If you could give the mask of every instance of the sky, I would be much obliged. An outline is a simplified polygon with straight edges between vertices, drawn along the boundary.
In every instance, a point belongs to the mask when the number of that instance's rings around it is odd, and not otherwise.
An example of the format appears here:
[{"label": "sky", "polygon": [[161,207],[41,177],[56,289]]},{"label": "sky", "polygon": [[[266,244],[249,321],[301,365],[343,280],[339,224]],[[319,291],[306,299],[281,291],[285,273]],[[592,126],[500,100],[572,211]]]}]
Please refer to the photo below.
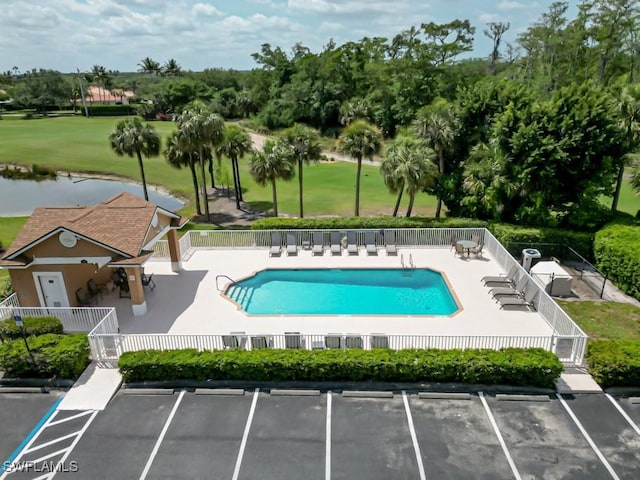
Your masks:
[{"label": "sky", "polygon": [[511,28],[502,39],[504,43],[512,41],[547,10],[552,0],[242,0],[0,0],[0,72],[16,68],[21,71],[37,68],[53,69],[65,72],[90,70],[93,65],[101,65],[108,69],[124,72],[136,71],[141,60],[148,56],[161,63],[173,57],[186,70],[200,71],[206,68],[250,69],[257,66],[251,57],[265,43],[280,47],[288,53],[298,41],[316,53],[333,38],[336,44],[377,36],[391,37],[410,26],[428,22],[443,23],[456,19],[468,19],[476,28],[473,57],[486,57],[491,49],[491,41],[482,34],[487,22],[510,22]]}]

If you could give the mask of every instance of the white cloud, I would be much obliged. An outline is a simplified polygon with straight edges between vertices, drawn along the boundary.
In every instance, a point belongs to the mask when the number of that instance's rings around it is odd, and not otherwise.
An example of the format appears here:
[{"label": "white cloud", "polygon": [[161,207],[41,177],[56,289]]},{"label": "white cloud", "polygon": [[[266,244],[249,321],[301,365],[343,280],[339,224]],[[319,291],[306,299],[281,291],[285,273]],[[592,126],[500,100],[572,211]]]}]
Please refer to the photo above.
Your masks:
[{"label": "white cloud", "polygon": [[479,20],[483,23],[495,22],[499,21],[501,17],[499,15],[491,13],[483,13],[478,16]]},{"label": "white cloud", "polygon": [[373,1],[351,0],[336,1],[328,0],[288,0],[288,7],[305,11],[328,14],[352,14],[381,12],[385,12],[391,14],[395,14],[402,10],[406,9],[407,5],[406,1],[402,0],[390,1]]},{"label": "white cloud", "polygon": [[536,9],[540,7],[540,4],[537,2],[532,2],[526,3],[520,2],[513,0],[503,0],[496,6],[500,10],[513,10],[532,9]]},{"label": "white cloud", "polygon": [[196,3],[191,10],[194,15],[199,16],[218,16],[222,14],[217,8],[212,5],[201,3]]},{"label": "white cloud", "polygon": [[336,22],[322,21],[319,27],[319,31],[328,32],[335,32],[343,29],[345,27],[340,23]]}]

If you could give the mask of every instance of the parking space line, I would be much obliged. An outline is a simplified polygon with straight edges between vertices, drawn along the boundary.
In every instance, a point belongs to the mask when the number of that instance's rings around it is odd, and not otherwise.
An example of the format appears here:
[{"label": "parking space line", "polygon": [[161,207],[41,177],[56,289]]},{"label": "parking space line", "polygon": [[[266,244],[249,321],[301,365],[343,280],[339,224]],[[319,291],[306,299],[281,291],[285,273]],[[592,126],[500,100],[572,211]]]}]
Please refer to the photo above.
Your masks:
[{"label": "parking space line", "polygon": [[237,480],[239,475],[240,468],[246,446],[247,441],[253,418],[255,411],[259,393],[260,388],[255,388],[254,394],[252,402],[243,435],[232,478],[232,480]]},{"label": "parking space line", "polygon": [[90,414],[94,411],[92,410],[88,410],[77,414],[58,420],[52,422],[48,425],[49,427],[64,423],[68,421],[74,420]]},{"label": "parking space line", "polygon": [[62,449],[61,449],[52,453],[48,454],[34,460],[30,460],[29,463],[32,464],[37,464],[41,462],[50,458],[52,458],[62,454],[69,448],[67,447]]},{"label": "parking space line", "polygon": [[62,470],[61,467],[69,456],[86,431],[100,411],[94,410],[88,420],[82,428],[80,432],[76,437],[63,456],[58,462],[48,478],[48,480],[52,480],[59,471]]},{"label": "parking space line", "polygon": [[153,449],[142,473],[139,478],[141,480],[145,479],[158,452],[161,444],[183,398],[186,390],[182,390],[179,395],[166,421]]},{"label": "parking space line", "polygon": [[331,391],[327,391],[327,404],[326,427],[326,445],[325,468],[325,480],[330,480],[331,476],[331,437],[332,403],[332,395]]},{"label": "parking space line", "polygon": [[588,433],[579,420],[575,414],[568,405],[564,399],[561,395],[556,393],[556,397],[559,399],[561,404],[567,412],[591,447],[603,464],[610,474],[615,480],[619,480],[618,476],[599,449]]},{"label": "parking space line", "polygon": [[22,453],[30,453],[60,442],[67,440],[76,436],[81,433],[82,430],[80,430],[63,436],[36,446],[32,448],[26,449]]},{"label": "parking space line", "polygon": [[521,480],[521,477],[513,459],[502,436],[494,417],[491,411],[482,391],[478,391],[478,395],[483,405],[496,435],[504,453],[507,459],[509,465],[514,475],[517,480]]},{"label": "parking space line", "polygon": [[426,477],[423,463],[420,449],[416,434],[412,416],[409,405],[406,393],[405,391],[402,391],[402,396],[410,432],[411,437],[416,457],[419,472],[421,480],[426,480]]},{"label": "parking space line", "polygon": [[630,417],[618,403],[611,395],[607,393],[606,396],[611,402],[618,411],[629,424],[635,431],[640,436],[640,429]]}]

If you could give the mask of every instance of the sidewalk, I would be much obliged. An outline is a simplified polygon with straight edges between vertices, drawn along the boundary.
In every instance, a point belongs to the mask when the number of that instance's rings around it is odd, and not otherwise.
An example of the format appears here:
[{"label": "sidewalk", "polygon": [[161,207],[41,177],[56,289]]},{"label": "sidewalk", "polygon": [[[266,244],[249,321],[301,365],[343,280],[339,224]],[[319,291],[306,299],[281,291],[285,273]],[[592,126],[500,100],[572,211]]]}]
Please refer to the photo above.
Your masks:
[{"label": "sidewalk", "polygon": [[564,394],[593,393],[603,393],[602,389],[594,380],[586,370],[575,368],[565,368],[559,379],[556,382],[556,389],[558,394]]},{"label": "sidewalk", "polygon": [[122,381],[122,378],[118,370],[114,368],[97,368],[96,362],[92,362],[83,373],[73,386],[66,394],[58,407],[58,410],[104,410],[112,397],[118,390]]}]

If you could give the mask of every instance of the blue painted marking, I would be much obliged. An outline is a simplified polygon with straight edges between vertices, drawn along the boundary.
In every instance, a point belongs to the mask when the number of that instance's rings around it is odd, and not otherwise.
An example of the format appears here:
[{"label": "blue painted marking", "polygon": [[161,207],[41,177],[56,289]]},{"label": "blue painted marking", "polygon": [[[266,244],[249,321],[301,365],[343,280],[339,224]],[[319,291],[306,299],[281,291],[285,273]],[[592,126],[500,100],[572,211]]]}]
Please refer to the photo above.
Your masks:
[{"label": "blue painted marking", "polygon": [[64,397],[61,396],[53,405],[49,410],[40,420],[27,436],[8,458],[7,460],[0,465],[0,474],[2,474],[14,461],[22,451],[28,443],[36,434],[44,424],[54,412]]}]

